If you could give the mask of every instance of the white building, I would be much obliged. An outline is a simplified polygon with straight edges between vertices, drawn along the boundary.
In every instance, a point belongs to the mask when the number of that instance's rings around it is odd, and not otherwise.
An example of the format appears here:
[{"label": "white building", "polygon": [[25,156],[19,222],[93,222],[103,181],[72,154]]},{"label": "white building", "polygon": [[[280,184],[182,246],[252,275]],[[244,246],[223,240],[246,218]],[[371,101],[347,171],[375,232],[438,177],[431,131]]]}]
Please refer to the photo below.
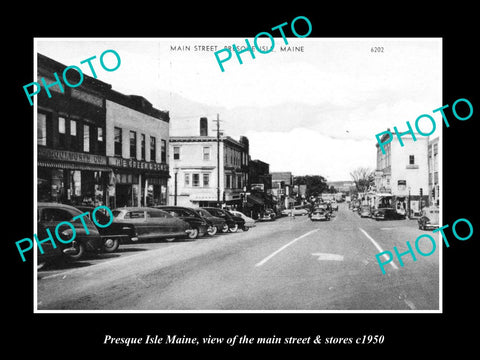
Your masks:
[{"label": "white building", "polygon": [[169,143],[169,157],[171,181],[169,183],[169,204],[183,206],[217,206],[218,203],[241,207],[242,199],[241,195],[248,183],[248,176],[249,146],[247,137],[242,137],[238,141],[222,134],[217,138],[216,132],[209,134],[209,121],[205,118],[201,118],[198,122],[199,127],[193,126],[185,127],[182,136],[171,136]]},{"label": "white building", "polygon": [[[375,174],[375,186],[378,193],[387,193],[392,195],[392,206],[396,207],[399,212],[408,211],[409,204],[413,213],[417,213],[420,209],[420,194],[425,203],[428,198],[428,138],[415,134],[416,141],[415,142],[410,134],[405,134],[401,138],[405,146],[402,146],[396,137],[389,143],[384,145],[385,151],[384,155],[378,143],[376,144],[377,152],[377,166]],[[383,143],[389,137],[386,133],[381,140]]]},{"label": "white building", "polygon": [[428,169],[429,167],[428,177],[429,195],[430,203],[433,204],[439,205],[440,199],[440,194],[439,171],[439,139],[438,137],[428,142]]}]

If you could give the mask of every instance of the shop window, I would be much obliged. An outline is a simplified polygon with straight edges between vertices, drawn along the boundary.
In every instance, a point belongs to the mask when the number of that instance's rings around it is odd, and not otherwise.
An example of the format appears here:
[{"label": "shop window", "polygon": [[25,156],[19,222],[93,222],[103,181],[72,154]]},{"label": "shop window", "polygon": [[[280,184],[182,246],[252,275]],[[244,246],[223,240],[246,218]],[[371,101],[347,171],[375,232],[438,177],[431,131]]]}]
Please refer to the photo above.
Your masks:
[{"label": "shop window", "polygon": [[137,153],[136,149],[137,145],[136,131],[130,131],[130,158],[136,159]]},{"label": "shop window", "polygon": [[37,118],[37,144],[39,145],[46,146],[47,144],[47,134],[46,115],[41,113],[38,113]]},{"label": "shop window", "polygon": [[58,144],[59,148],[65,148],[66,129],[65,126],[65,118],[61,117],[59,117],[58,120]]},{"label": "shop window", "polygon": [[70,149],[74,151],[78,151],[78,146],[77,127],[77,121],[75,120],[70,120]]},{"label": "shop window", "polygon": [[83,151],[86,152],[90,152],[90,126],[86,124],[84,124],[83,129]]},{"label": "shop window", "polygon": [[103,127],[98,127],[97,130],[97,152],[104,155],[105,151],[104,133],[102,128]]},{"label": "shop window", "polygon": [[117,156],[122,156],[122,130],[121,128],[115,127],[114,130],[114,155]]},{"label": "shop window", "polygon": [[146,138],[145,134],[141,134],[141,160],[145,160],[145,144]]},{"label": "shop window", "polygon": [[200,136],[208,136],[208,120],[206,117],[202,117],[201,119],[200,117]]},{"label": "shop window", "polygon": [[200,185],[200,177],[198,173],[196,174],[192,174],[192,186],[195,187],[199,187]]},{"label": "shop window", "polygon": [[210,174],[203,174],[203,187],[209,187]]},{"label": "shop window", "polygon": [[156,138],[153,136],[151,136],[150,139],[150,161],[156,161]]},{"label": "shop window", "polygon": [[173,159],[176,160],[180,160],[180,147],[176,146],[174,147],[173,148]]},{"label": "shop window", "polygon": [[162,163],[166,163],[166,140],[161,139],[161,161]]},{"label": "shop window", "polygon": [[203,160],[207,160],[206,161],[210,160],[210,147],[203,147]]},{"label": "shop window", "polygon": [[225,188],[231,188],[231,175],[226,175],[226,181]]}]

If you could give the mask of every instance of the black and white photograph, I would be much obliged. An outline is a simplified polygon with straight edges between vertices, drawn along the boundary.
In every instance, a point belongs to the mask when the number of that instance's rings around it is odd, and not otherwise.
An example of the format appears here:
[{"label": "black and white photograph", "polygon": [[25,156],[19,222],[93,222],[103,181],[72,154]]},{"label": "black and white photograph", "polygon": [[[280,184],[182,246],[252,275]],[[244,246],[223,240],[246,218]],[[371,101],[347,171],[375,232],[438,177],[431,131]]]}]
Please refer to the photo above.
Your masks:
[{"label": "black and white photograph", "polygon": [[6,348],[20,355],[28,349],[38,358],[129,356],[141,359],[218,355],[223,358],[233,355],[306,358],[384,356],[430,357],[450,351],[472,351],[477,340],[474,325],[478,246],[476,175],[478,101],[474,7],[458,3],[422,10],[418,4],[341,4],[330,9],[323,4],[272,4],[262,13],[259,4],[224,4],[220,7],[182,3],[180,10],[161,4],[114,4],[103,12],[99,4],[69,7],[43,3],[12,13],[13,22],[4,22],[5,101],[3,175],[4,284]]},{"label": "black and white photograph", "polygon": [[[100,39],[36,38],[38,84],[44,84],[36,97],[37,158],[36,181],[38,239],[48,238],[47,228],[64,239],[56,248],[36,250],[36,311],[261,311],[299,312],[374,311],[433,312],[441,310],[441,247],[435,252],[441,233],[426,232],[440,227],[441,195],[441,136],[443,119],[441,113],[431,111],[442,106],[442,42],[440,38],[292,38],[256,38],[254,46],[242,38]],[[105,228],[88,222],[106,214]]]}]

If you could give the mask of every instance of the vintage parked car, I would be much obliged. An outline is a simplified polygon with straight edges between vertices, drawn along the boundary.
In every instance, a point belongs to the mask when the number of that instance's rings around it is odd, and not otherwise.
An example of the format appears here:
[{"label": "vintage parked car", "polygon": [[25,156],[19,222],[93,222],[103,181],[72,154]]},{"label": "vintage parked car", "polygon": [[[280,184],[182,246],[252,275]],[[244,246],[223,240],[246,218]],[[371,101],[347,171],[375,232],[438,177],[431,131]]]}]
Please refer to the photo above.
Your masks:
[{"label": "vintage parked car", "polygon": [[294,206],[294,207],[290,209],[285,209],[281,211],[282,215],[291,216],[303,216],[308,215],[309,212],[308,211],[304,206]]},{"label": "vintage parked car", "polygon": [[[112,223],[107,227],[103,227],[97,226],[98,231],[103,241],[103,250],[110,253],[116,251],[121,243],[127,243],[130,239],[130,235],[132,232],[132,227],[118,222],[113,219]],[[100,209],[95,212],[95,219],[99,224],[104,225],[110,223],[110,215],[106,212]],[[78,209],[83,213],[88,212],[88,217],[92,219],[91,215],[95,207],[89,206],[79,205],[81,206],[74,206]]]},{"label": "vintage parked car", "polygon": [[213,216],[211,213],[204,209],[200,208],[194,208],[193,210],[196,212],[205,219],[206,219],[209,224],[209,228],[207,229],[207,233],[211,236],[215,235],[218,231],[227,232],[228,232],[228,226],[225,220],[226,219],[220,218],[222,217]]},{"label": "vintage parked car", "polygon": [[[214,216],[216,216],[224,219],[226,222],[228,226],[228,231],[233,233],[237,232],[239,228],[244,229],[245,220],[244,220],[240,217],[235,216],[227,211],[228,210],[212,207],[204,207],[203,209],[207,210],[210,213]],[[221,232],[226,232],[223,228]]]},{"label": "vintage parked car", "polygon": [[[46,230],[48,228],[56,245],[56,249],[50,241],[43,242],[41,245],[43,252],[37,251],[39,263],[64,256],[77,260],[83,257],[86,251],[96,252],[101,250],[103,242],[97,228],[90,219],[83,217],[73,220],[72,219],[77,216],[82,214],[83,212],[72,206],[58,203],[40,202],[37,205],[38,218],[37,229],[37,236],[39,240],[47,239],[48,235]],[[74,226],[76,235],[73,241],[66,244],[57,240],[55,233],[55,229],[58,224],[65,221],[70,223]],[[68,225],[62,226],[59,229],[59,235],[65,240],[72,239],[72,230]],[[82,218],[85,224],[85,227],[82,222]],[[85,228],[88,228],[88,235]]]},{"label": "vintage parked car", "polygon": [[435,229],[439,227],[439,208],[436,206],[432,206],[422,209],[422,214],[420,218],[418,220],[418,225],[420,230],[426,230]]},{"label": "vintage parked car", "polygon": [[338,211],[339,206],[337,202],[335,201],[334,200],[331,204],[331,207],[333,211]]},{"label": "vintage parked car", "polygon": [[276,215],[274,211],[271,209],[265,209],[260,215],[258,220],[261,221],[272,221],[276,219]]},{"label": "vintage parked car", "polygon": [[173,216],[167,212],[159,209],[144,207],[124,207],[115,209],[112,212],[115,218],[115,221],[122,224],[131,226],[132,230],[130,236],[131,241],[137,241],[157,238],[172,241],[179,238],[185,238],[193,231],[188,223],[180,219]]},{"label": "vintage parked car", "polygon": [[251,228],[256,226],[255,222],[257,222],[252,218],[251,218],[239,211],[233,210],[229,210],[230,213],[236,216],[243,218],[245,221],[244,227],[243,229],[244,231],[248,231]]},{"label": "vintage parked car", "polygon": [[313,211],[310,215],[310,219],[313,221],[326,220],[330,220],[330,216],[329,212],[322,208],[317,208],[313,210]]},{"label": "vintage parked car", "polygon": [[372,217],[371,210],[369,205],[362,205],[360,208],[359,213],[360,217]]},{"label": "vintage parked car", "polygon": [[395,209],[391,208],[380,208],[373,211],[372,218],[376,220],[388,220],[405,219],[405,215],[403,214],[398,213]]},{"label": "vintage parked car", "polygon": [[155,206],[156,209],[159,209],[167,212],[173,216],[179,218],[188,223],[189,223],[192,230],[188,236],[191,239],[195,239],[204,236],[207,232],[209,225],[207,221],[200,215],[192,209],[187,207],[175,206]]}]

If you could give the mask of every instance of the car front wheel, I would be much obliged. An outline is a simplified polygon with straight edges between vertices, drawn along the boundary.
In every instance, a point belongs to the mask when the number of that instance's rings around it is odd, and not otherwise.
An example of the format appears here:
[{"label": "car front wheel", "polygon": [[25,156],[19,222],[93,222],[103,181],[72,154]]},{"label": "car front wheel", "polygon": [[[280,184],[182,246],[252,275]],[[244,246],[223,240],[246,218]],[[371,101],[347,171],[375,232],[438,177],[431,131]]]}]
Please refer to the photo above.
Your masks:
[{"label": "car front wheel", "polygon": [[229,228],[229,231],[233,233],[237,232],[238,230],[238,224],[233,225],[235,226]]},{"label": "car front wheel", "polygon": [[207,233],[209,236],[213,236],[217,233],[218,229],[216,226],[210,226],[207,231]]},{"label": "car front wheel", "polygon": [[199,232],[197,228],[193,228],[189,233],[188,238],[191,239],[196,239],[198,236]]}]

